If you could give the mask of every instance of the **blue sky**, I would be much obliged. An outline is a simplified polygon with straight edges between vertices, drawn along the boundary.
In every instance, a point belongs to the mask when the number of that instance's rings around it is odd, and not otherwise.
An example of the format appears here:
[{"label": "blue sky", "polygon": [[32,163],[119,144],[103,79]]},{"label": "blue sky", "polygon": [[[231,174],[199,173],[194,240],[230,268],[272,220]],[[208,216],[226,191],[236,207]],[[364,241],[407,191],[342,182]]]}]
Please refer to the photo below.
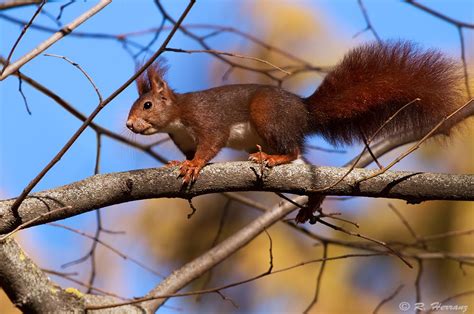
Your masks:
[{"label": "blue sky", "polygon": [[[18,90],[18,79],[11,77],[0,83],[0,195],[4,198],[16,196],[51,159],[61,148],[82,123],[68,114],[51,100],[25,84],[23,88],[33,115],[27,114]],[[456,28],[400,1],[394,0],[367,0],[365,4],[373,23],[382,39],[399,38],[410,39],[421,43],[425,46],[438,48],[457,58],[460,54],[458,37]],[[68,37],[49,48],[46,52],[63,55],[79,63],[93,78],[105,98],[132,74],[135,65],[117,42],[110,40],[80,39]],[[77,70],[62,60],[40,55],[20,70],[56,92],[87,116],[97,105],[97,97],[87,81]],[[160,15],[152,1],[144,0],[133,1],[117,0],[80,27],[79,31],[99,32],[116,34],[155,27],[160,24]],[[87,130],[61,160],[34,189],[41,190],[80,180],[93,174],[95,154],[95,132]],[[355,0],[335,0],[309,1],[290,1],[296,5],[307,6],[309,11],[320,12],[327,22],[327,27],[337,27],[342,40],[349,46],[373,38],[368,32],[355,39],[351,36],[366,26]],[[166,54],[170,68],[168,80],[177,91],[188,91],[211,87],[211,75],[205,73],[211,59],[202,55],[188,55]],[[233,7],[245,1],[217,0],[198,0],[185,23],[207,23],[233,26],[258,36],[259,32]],[[160,166],[153,159],[130,148],[104,138],[102,154],[101,172],[125,171],[131,169]],[[69,234],[47,227],[41,227],[24,232],[34,238],[37,244],[47,246],[51,251],[49,260],[52,267],[82,255],[77,252],[65,249],[75,237]],[[120,95],[97,117],[96,122],[117,132],[131,137],[124,127],[124,121],[130,106],[136,97],[135,86],[131,86]],[[468,0],[444,1],[423,1],[431,7],[457,19],[472,23],[474,19],[473,3]],[[0,49],[2,56],[6,55],[21,30],[19,26],[0,19]],[[13,61],[46,38],[49,34],[30,29],[14,54]],[[65,9],[62,20],[67,23],[93,5],[94,1],[79,1]],[[69,224],[93,231],[94,215],[88,214],[68,220]],[[186,5],[187,0],[162,1],[170,14],[177,18]],[[171,42],[171,47],[198,48],[195,44],[179,33]],[[27,20],[34,11],[32,7],[3,12],[8,15]],[[226,50],[234,44],[227,36],[219,36],[219,40],[213,41],[215,49]],[[146,285],[130,287],[130,293],[136,295],[146,292],[146,288],[154,283],[154,277]],[[43,25],[55,26],[48,17],[40,15],[35,23]],[[472,48],[474,42],[473,32],[464,30],[468,48]],[[328,164],[341,165],[348,156],[334,156]],[[59,3],[46,4],[46,11],[57,15]],[[179,158],[179,154],[173,149],[164,151],[164,155],[170,158]],[[144,43],[151,38],[146,36],[139,40]],[[472,59],[473,49],[468,49],[468,55]],[[163,34],[154,48],[158,47]]]}]

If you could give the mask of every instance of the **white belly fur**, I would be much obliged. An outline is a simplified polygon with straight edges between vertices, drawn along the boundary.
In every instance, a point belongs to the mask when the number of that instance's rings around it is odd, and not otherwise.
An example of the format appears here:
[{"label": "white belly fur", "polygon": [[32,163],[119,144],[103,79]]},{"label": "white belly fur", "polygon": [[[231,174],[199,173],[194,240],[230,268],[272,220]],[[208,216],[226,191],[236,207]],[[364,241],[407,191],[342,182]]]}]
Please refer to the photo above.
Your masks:
[{"label": "white belly fur", "polygon": [[161,131],[168,133],[178,147],[183,151],[195,151],[195,138],[190,129],[185,126],[179,121],[174,121],[167,127]]},{"label": "white belly fur", "polygon": [[239,150],[255,150],[257,144],[263,146],[264,144],[262,138],[258,134],[254,128],[249,122],[239,123],[235,124],[230,127],[229,138],[225,146]]},{"label": "white belly fur", "polygon": [[[264,146],[264,142],[263,141],[254,128],[249,122],[237,123],[231,126],[229,132],[229,137],[225,146],[235,149],[240,150],[255,151],[257,144]],[[162,130],[162,132],[166,132],[170,134],[177,145],[184,150],[195,150],[195,139],[190,129],[186,127],[179,121],[175,121],[169,125],[166,129]]]}]

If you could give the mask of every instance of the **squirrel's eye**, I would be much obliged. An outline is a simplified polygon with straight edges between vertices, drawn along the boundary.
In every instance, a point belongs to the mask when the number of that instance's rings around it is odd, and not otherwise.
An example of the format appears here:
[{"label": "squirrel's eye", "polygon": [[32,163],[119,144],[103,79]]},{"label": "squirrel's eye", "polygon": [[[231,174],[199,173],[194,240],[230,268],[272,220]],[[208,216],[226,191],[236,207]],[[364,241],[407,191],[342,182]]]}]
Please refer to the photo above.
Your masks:
[{"label": "squirrel's eye", "polygon": [[146,110],[150,109],[152,107],[152,103],[148,101],[149,102],[145,102],[143,108]]}]

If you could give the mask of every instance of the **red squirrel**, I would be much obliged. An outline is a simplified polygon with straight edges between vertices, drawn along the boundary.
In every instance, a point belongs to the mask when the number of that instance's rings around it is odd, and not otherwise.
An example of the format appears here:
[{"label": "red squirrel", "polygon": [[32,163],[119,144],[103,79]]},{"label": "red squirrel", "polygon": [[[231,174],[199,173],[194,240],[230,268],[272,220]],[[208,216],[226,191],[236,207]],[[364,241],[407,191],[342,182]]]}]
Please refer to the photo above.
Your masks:
[{"label": "red squirrel", "polygon": [[322,83],[311,96],[304,98],[275,86],[252,84],[227,85],[200,91],[181,94],[173,91],[164,79],[165,70],[159,62],[149,67],[146,73],[136,79],[139,97],[132,106],[126,125],[133,132],[146,135],[158,133],[167,133],[187,159],[183,162],[173,161],[169,165],[178,165],[184,184],[192,183],[203,168],[224,146],[252,152],[259,144],[265,153],[251,153],[249,159],[256,162],[265,162],[269,167],[292,162],[302,153],[305,135],[320,134],[332,143],[349,143],[369,137],[400,108],[419,97],[419,100],[408,106],[382,129],[381,137],[406,132],[426,132],[460,105],[461,94],[459,84],[462,77],[455,62],[436,50],[422,50],[416,44],[404,41],[365,44],[350,51],[326,76]]}]

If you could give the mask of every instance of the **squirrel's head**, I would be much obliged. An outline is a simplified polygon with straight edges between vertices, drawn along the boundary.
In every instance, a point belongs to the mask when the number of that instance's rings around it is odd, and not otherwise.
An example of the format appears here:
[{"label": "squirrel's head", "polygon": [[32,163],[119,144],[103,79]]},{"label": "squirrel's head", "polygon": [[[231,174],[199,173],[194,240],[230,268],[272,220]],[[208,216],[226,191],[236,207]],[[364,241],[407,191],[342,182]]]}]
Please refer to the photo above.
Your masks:
[{"label": "squirrel's head", "polygon": [[151,65],[136,81],[139,94],[139,98],[134,103],[130,111],[126,124],[129,129],[133,132],[145,135],[149,135],[160,132],[178,117],[178,108],[176,105],[176,97],[174,93],[168,86],[164,78],[166,68],[162,65],[162,61],[158,61]]}]

